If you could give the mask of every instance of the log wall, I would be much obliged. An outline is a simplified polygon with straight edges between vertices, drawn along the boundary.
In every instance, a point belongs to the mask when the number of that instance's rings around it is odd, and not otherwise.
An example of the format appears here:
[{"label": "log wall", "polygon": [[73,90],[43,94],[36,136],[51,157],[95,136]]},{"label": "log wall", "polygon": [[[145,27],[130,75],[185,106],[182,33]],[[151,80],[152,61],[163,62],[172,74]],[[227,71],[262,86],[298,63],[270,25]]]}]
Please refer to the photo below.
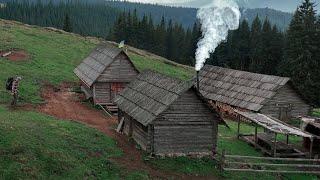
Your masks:
[{"label": "log wall", "polygon": [[150,146],[149,139],[148,127],[145,127],[141,124],[135,120],[125,113],[121,111],[121,115],[119,118],[119,119],[124,118],[124,120],[123,133],[128,136],[133,138],[135,141],[143,150],[147,151]]},{"label": "log wall", "polygon": [[296,92],[289,84],[286,85],[277,91],[279,92],[270,100],[266,103],[260,111],[263,114],[269,115],[275,118],[280,118],[280,107],[287,106],[291,105],[291,109],[290,113],[292,117],[296,117],[300,116],[307,115],[309,114],[311,110],[311,106],[306,103]]},{"label": "log wall", "polygon": [[97,82],[129,82],[133,80],[138,74],[137,70],[134,67],[132,63],[129,59],[128,56],[123,53],[121,53],[115,58],[114,62],[107,67],[102,74],[98,77]]},{"label": "log wall", "polygon": [[97,104],[106,105],[107,103],[111,103],[111,83],[96,83],[93,85],[94,103]]},{"label": "log wall", "polygon": [[200,100],[193,90],[190,90],[184,94],[163,113],[154,122],[153,127],[154,129],[152,142],[153,142],[152,148],[155,154],[203,154],[211,154],[216,147],[218,126],[218,120],[214,118],[215,114],[211,112],[207,106]]}]

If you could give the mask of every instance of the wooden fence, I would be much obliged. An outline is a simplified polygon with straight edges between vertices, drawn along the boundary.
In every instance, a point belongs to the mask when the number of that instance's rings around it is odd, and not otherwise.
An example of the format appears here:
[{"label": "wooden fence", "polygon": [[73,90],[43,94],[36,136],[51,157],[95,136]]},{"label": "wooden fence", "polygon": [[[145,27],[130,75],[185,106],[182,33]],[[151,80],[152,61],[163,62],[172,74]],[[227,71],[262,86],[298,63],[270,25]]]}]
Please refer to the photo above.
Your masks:
[{"label": "wooden fence", "polygon": [[315,174],[320,175],[320,160],[317,155],[314,159],[296,158],[285,158],[265,157],[245,156],[231,155],[227,155],[224,150],[219,163],[220,169],[223,173],[225,171],[242,172],[265,173],[293,174]]}]

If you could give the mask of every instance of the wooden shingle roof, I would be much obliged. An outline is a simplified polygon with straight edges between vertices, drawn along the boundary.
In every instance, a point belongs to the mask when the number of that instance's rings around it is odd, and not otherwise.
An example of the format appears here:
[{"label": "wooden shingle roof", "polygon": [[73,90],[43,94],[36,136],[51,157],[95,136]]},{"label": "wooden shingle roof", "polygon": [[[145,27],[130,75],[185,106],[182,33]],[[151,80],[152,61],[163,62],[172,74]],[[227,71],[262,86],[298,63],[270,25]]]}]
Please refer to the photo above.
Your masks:
[{"label": "wooden shingle roof", "polygon": [[163,112],[185,92],[191,88],[193,84],[192,82],[187,83],[183,81],[166,76],[152,71],[146,71],[137,76],[137,77],[134,81],[130,83],[124,91],[115,98],[115,101],[120,109],[125,112],[139,122],[145,126],[155,120],[157,116]]},{"label": "wooden shingle roof", "polygon": [[97,79],[100,75],[115,59],[122,51],[122,50],[116,47],[106,43],[102,43],[95,48],[88,57],[84,59],[82,63],[76,68],[74,69],[74,73],[88,86],[90,87]]},{"label": "wooden shingle roof", "polygon": [[280,88],[287,84],[290,79],[286,77],[282,77],[253,73],[242,71],[230,69],[223,68],[214,66],[207,65],[199,72],[200,86],[200,92],[205,98],[227,104],[249,110],[254,111],[259,111],[263,106],[266,101],[274,96]]}]

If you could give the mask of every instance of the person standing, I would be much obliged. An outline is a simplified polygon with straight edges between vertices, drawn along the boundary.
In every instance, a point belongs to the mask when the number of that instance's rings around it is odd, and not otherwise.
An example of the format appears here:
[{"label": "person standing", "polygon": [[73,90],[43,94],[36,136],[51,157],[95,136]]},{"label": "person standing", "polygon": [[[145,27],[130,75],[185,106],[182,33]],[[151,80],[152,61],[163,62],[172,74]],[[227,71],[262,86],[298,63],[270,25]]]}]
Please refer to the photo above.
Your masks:
[{"label": "person standing", "polygon": [[13,99],[11,103],[11,106],[16,106],[19,95],[19,84],[22,78],[21,77],[18,77],[14,78],[14,79],[12,83],[11,92],[11,93],[13,97]]}]

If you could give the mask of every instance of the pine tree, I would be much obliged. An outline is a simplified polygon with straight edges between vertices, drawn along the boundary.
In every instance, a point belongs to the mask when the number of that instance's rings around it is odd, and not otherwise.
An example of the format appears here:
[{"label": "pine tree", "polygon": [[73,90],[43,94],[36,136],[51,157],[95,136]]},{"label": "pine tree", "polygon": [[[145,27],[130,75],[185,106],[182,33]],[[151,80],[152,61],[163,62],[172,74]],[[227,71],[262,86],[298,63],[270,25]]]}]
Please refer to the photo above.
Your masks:
[{"label": "pine tree", "polygon": [[252,24],[250,40],[250,60],[249,71],[254,72],[260,72],[262,64],[261,65],[261,60],[260,56],[262,47],[261,46],[261,34],[262,26],[261,21],[257,15],[255,19]]},{"label": "pine tree", "polygon": [[70,18],[68,12],[65,16],[64,25],[63,26],[63,30],[67,32],[72,32],[72,27]]},{"label": "pine tree", "polygon": [[273,59],[272,56],[271,43],[273,36],[272,31],[271,24],[268,18],[266,18],[264,22],[262,28],[261,37],[261,41],[260,60],[261,61],[259,64],[258,72],[264,74],[272,74],[273,69],[276,69],[276,67],[272,67],[273,62],[272,64]]},{"label": "pine tree", "polygon": [[280,70],[283,75],[292,77],[293,84],[301,93],[306,99],[315,104],[320,105],[320,82],[319,84],[320,65],[318,57],[319,49],[319,42],[316,37],[317,31],[316,12],[314,9],[314,4],[309,1],[311,0],[304,0],[303,4],[297,9],[295,13],[287,34],[287,41],[285,51],[285,59],[282,63]]}]

